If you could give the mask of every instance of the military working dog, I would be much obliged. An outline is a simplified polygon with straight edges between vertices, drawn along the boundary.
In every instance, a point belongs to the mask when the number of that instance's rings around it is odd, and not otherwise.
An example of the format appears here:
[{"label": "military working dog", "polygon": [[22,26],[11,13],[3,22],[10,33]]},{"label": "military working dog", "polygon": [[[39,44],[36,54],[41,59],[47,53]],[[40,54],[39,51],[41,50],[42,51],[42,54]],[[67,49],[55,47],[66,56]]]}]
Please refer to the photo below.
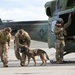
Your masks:
[{"label": "military working dog", "polygon": [[[41,60],[42,60],[42,64],[40,65],[46,65],[47,60],[45,59],[47,58],[49,61],[49,58],[47,54],[44,50],[40,49],[27,49],[26,48],[25,53],[28,57],[28,64],[26,65],[29,65],[30,61],[31,57],[32,58],[34,62],[34,66],[36,66],[36,63],[35,56],[40,56]],[[46,55],[46,58],[45,57]]]}]

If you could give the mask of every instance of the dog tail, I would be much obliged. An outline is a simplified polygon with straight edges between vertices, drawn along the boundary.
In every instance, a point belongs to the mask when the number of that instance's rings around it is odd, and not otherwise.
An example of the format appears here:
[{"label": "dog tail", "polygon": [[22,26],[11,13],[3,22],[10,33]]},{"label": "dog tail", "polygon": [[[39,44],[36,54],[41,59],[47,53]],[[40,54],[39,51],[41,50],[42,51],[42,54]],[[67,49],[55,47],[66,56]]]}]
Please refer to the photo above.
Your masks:
[{"label": "dog tail", "polygon": [[45,53],[46,55],[46,57],[49,61],[49,55],[48,57],[47,53]]}]

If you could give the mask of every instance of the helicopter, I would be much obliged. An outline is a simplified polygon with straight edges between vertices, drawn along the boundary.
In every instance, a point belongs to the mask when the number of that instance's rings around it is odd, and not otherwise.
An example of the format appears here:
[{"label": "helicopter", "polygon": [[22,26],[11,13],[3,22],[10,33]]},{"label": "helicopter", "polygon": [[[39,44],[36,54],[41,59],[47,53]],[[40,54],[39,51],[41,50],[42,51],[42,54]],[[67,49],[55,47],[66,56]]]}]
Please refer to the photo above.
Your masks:
[{"label": "helicopter", "polygon": [[[75,29],[74,28],[75,22],[74,18],[75,20],[75,1],[74,0],[70,1],[72,0],[54,0],[52,1],[48,1],[45,5],[46,14],[48,17],[48,47],[50,48],[54,47],[56,39],[56,37],[54,33],[54,29],[56,22],[58,18],[62,18],[64,21],[64,23],[67,23],[68,17],[70,13],[71,15],[71,17],[72,21],[70,26],[66,29],[67,33],[67,36],[65,36],[65,44],[66,44],[64,48],[64,52],[63,56],[67,54],[75,52],[75,39],[73,38],[75,35]],[[67,43],[67,42],[71,41],[73,41],[71,43]]]}]

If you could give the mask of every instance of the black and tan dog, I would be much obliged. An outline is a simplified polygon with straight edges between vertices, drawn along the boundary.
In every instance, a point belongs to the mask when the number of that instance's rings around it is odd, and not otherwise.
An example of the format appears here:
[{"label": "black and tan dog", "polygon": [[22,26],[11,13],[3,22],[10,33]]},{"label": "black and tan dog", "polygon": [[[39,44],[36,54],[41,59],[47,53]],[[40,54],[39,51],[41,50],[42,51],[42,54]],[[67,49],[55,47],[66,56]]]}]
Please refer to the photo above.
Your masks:
[{"label": "black and tan dog", "polygon": [[35,64],[33,65],[37,65],[36,64],[35,56],[40,56],[41,60],[42,60],[42,64],[41,65],[43,65],[43,64],[46,65],[47,60],[45,58],[45,54],[46,56],[46,57],[49,61],[49,58],[47,54],[44,50],[40,49],[31,49],[33,50],[29,49],[27,49],[26,48],[25,53],[28,57],[28,66],[30,62],[30,58],[32,58],[33,59]]}]

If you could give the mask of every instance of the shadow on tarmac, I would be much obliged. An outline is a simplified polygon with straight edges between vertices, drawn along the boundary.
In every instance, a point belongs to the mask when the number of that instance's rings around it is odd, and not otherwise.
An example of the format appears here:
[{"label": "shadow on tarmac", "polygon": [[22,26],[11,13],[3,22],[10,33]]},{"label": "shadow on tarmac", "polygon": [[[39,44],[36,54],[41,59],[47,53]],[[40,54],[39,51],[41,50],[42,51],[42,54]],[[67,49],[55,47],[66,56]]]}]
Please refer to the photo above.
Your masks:
[{"label": "shadow on tarmac", "polygon": [[[43,66],[40,66],[41,62],[42,61],[37,61],[36,66],[34,66],[34,62],[32,60],[31,63],[27,66],[28,65],[22,66],[20,66],[20,62],[17,60],[13,61],[15,60],[11,61],[9,61],[8,68],[12,68],[16,67],[14,68],[20,67],[45,67],[56,66],[75,66],[75,61],[64,61],[64,63],[62,64],[57,64],[56,61],[52,60],[49,61],[51,62],[47,62],[46,66],[42,65]],[[0,64],[0,68],[3,68],[3,65],[1,61]],[[26,64],[27,64],[27,63],[26,62]]]}]

